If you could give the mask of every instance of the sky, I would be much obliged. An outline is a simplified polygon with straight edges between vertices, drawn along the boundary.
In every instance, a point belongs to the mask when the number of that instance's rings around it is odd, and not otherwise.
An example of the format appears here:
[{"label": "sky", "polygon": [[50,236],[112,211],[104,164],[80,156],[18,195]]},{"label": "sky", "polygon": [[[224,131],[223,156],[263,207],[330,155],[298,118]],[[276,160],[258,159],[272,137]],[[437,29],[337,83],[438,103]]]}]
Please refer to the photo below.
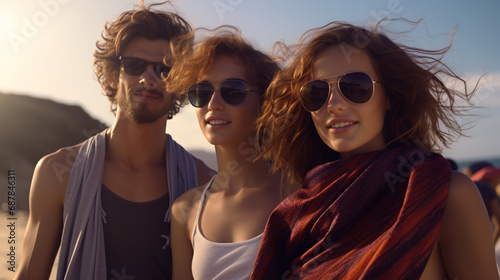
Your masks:
[{"label": "sky", "polygon": [[[452,48],[443,60],[457,73],[473,84],[482,75],[481,86],[473,100],[477,108],[472,112],[476,117],[459,120],[462,124],[472,123],[472,127],[464,132],[469,136],[460,138],[442,155],[459,160],[470,160],[500,157],[499,141],[500,137],[500,16],[500,0],[362,0],[344,1],[266,0],[171,0],[171,6],[163,5],[163,9],[174,9],[194,27],[213,28],[226,23],[240,28],[244,37],[261,50],[269,52],[274,42],[281,40],[291,45],[307,30],[324,25],[332,21],[344,21],[360,25],[371,25],[384,17],[393,18],[404,18],[415,21],[421,19],[425,22],[409,33],[390,36],[397,42],[422,48],[438,49],[446,46],[454,29]],[[95,43],[99,39],[105,23],[116,19],[120,13],[133,7],[140,0],[0,0],[0,93],[26,94],[72,105],[79,105],[93,117],[109,126],[115,118],[109,109],[109,104],[94,76],[92,66]],[[166,131],[187,149],[213,151],[213,147],[207,143],[199,129],[193,108],[188,104],[173,120],[168,121]],[[408,30],[412,27],[399,25],[387,27],[392,30],[397,29]]]}]

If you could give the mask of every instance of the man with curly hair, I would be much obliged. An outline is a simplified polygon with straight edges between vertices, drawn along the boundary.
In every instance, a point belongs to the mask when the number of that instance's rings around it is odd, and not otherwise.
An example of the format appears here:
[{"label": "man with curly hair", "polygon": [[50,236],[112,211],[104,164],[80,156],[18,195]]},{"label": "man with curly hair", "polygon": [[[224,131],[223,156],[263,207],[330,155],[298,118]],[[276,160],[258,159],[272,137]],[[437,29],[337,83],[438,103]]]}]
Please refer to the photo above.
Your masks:
[{"label": "man with curly hair", "polygon": [[204,163],[193,157],[165,133],[167,119],[172,118],[184,103],[183,97],[166,92],[162,79],[168,75],[172,64],[171,51],[176,39],[192,31],[190,25],[177,14],[153,10],[142,2],[140,8],[122,13],[116,21],[106,24],[101,40],[96,45],[94,66],[97,78],[110,102],[116,118],[111,127],[75,146],[63,148],[42,158],[36,166],[30,192],[30,214],[26,230],[21,262],[16,279],[48,279],[58,250],[60,250],[57,279],[171,279],[170,224],[170,205],[180,194],[209,180],[213,172]]}]

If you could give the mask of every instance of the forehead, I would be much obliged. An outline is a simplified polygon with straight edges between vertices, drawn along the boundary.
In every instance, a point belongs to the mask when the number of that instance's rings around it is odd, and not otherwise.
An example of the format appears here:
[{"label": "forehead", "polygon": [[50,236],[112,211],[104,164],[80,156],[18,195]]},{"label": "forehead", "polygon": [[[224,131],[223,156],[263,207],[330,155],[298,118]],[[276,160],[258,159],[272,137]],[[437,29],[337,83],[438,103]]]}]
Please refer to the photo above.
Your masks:
[{"label": "forehead", "polygon": [[231,55],[218,55],[214,60],[212,64],[208,69],[206,73],[202,74],[201,80],[216,82],[220,82],[224,80],[232,78],[245,80],[245,70],[244,66],[241,62],[238,57]]},{"label": "forehead", "polygon": [[374,69],[371,58],[366,51],[346,45],[347,46],[340,45],[329,47],[318,54],[313,65],[313,76],[316,78],[322,78],[340,75],[351,72],[358,71],[364,72],[375,78],[377,74]]},{"label": "forehead", "polygon": [[140,58],[150,61],[161,61],[166,56],[170,56],[171,52],[170,45],[168,41],[164,40],[151,40],[144,38],[139,37],[132,40],[125,48],[122,54],[124,56],[128,56]]}]

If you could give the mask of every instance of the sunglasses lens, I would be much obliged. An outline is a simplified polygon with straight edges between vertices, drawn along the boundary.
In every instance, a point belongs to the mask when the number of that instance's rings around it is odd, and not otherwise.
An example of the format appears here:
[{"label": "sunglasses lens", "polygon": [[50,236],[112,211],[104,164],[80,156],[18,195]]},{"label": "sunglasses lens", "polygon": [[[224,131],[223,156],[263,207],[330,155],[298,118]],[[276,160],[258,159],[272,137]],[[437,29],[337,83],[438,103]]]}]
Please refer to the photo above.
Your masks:
[{"label": "sunglasses lens", "polygon": [[[246,95],[247,89],[243,83],[239,81],[233,81],[229,80],[222,83],[219,90],[223,100],[227,103],[231,105],[236,105],[241,104],[244,100]],[[210,83],[198,83],[191,86],[188,91],[188,96],[191,104],[195,107],[203,107],[208,104],[211,98],[214,91]]]},{"label": "sunglasses lens", "polygon": [[225,102],[232,105],[236,105],[240,104],[244,101],[246,94],[247,90],[245,85],[241,82],[237,81],[226,81],[221,84],[220,91],[221,95]]},{"label": "sunglasses lens", "polygon": [[354,103],[363,103],[368,102],[371,98],[373,94],[373,81],[368,74],[359,72],[347,74],[340,79],[339,83],[339,87],[342,94],[345,98]]},{"label": "sunglasses lens", "polygon": [[191,104],[195,107],[202,107],[208,104],[212,95],[213,90],[212,89],[211,85],[208,83],[199,83],[191,86],[188,90],[188,96]]},{"label": "sunglasses lens", "polygon": [[[149,64],[139,59],[127,57],[122,57],[121,60],[123,64],[124,71],[129,75],[136,76],[143,74],[146,69],[147,65]],[[164,78],[168,77],[169,71],[170,73],[171,68],[163,64],[156,64],[150,63],[154,66],[154,70],[156,74],[159,78]]]},{"label": "sunglasses lens", "polygon": [[318,80],[314,80],[316,81],[311,81],[303,85],[300,90],[300,96],[303,107],[309,112],[313,112],[321,109],[326,102],[329,96],[329,92],[330,90],[329,85],[326,81]]},{"label": "sunglasses lens", "polygon": [[147,64],[139,60],[131,58],[124,58],[122,59],[123,63],[123,67],[125,72],[130,75],[134,76],[138,76],[142,74],[145,70],[147,66]]}]

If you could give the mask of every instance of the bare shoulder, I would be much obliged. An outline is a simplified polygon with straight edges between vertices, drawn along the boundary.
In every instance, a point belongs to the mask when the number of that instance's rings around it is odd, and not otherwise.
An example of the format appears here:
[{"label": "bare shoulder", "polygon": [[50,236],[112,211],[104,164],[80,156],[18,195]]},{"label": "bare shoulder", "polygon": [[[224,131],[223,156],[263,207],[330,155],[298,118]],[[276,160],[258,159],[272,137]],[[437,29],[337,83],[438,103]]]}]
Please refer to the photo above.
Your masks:
[{"label": "bare shoulder", "polygon": [[462,225],[467,221],[466,217],[473,221],[475,220],[474,217],[479,216],[481,217],[487,215],[485,207],[480,194],[474,182],[466,175],[460,172],[452,171],[450,181],[449,191],[446,203],[445,213],[443,217],[443,222],[447,229],[459,230]]},{"label": "bare shoulder", "polygon": [[57,164],[61,164],[66,165],[71,168],[78,154],[80,148],[82,144],[78,144],[76,145],[62,148],[56,151],[41,158],[42,159],[38,162],[37,166],[44,166],[56,163]]},{"label": "bare shoulder", "polygon": [[175,200],[172,206],[172,215],[181,220],[187,221],[195,215],[197,211],[201,198],[201,196],[206,185],[206,184],[201,185],[201,186],[191,189],[180,196]]},{"label": "bare shoulder", "polygon": [[63,207],[66,188],[71,169],[78,153],[80,145],[63,148],[40,159],[35,168],[30,190],[29,207],[29,216],[25,231],[22,256],[16,279],[48,279],[56,255],[59,247],[63,226]]},{"label": "bare shoulder", "polygon": [[189,239],[192,238],[190,234],[193,229],[196,216],[201,199],[202,194],[206,184],[204,185],[194,188],[186,192],[177,198],[173,204],[171,210],[172,229],[173,231],[175,226],[179,231],[183,227],[184,232]]},{"label": "bare shoulder", "polygon": [[81,144],[78,145],[62,148],[53,153],[47,155],[41,158],[36,165],[33,179],[34,187],[51,188],[53,192],[55,188],[60,187],[63,194],[64,193],[73,164],[78,154]]},{"label": "bare shoulder", "polygon": [[461,207],[465,207],[466,204],[476,204],[480,195],[478,190],[475,184],[469,177],[462,173],[457,171],[452,171],[451,175],[450,182],[449,192],[447,200],[447,205],[450,204],[454,205],[456,204]]},{"label": "bare shoulder", "polygon": [[491,229],[486,208],[478,190],[474,183],[465,174],[458,172],[452,172],[451,176],[449,192],[443,217],[439,235],[438,242],[446,270],[450,279],[498,279],[498,274],[495,262],[494,247]]}]

